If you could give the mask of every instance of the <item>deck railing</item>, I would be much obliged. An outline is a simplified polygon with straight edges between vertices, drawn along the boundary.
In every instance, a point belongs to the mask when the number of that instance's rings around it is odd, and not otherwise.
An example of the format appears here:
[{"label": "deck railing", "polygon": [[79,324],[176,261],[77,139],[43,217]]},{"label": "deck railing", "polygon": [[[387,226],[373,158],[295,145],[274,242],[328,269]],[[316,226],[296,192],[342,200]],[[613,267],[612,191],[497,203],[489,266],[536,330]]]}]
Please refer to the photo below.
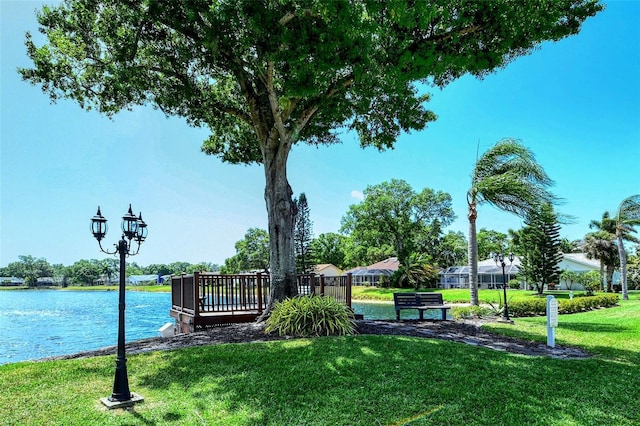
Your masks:
[{"label": "deck railing", "polygon": [[[249,274],[220,274],[195,272],[194,274],[184,274],[172,276],[172,310],[176,317],[181,313],[196,318],[209,315],[215,315],[251,313],[261,314],[267,305],[269,296],[270,284],[270,275],[265,273]],[[351,274],[344,276],[329,277],[310,275],[297,275],[298,294],[318,294],[333,298],[337,301],[351,307]]]}]

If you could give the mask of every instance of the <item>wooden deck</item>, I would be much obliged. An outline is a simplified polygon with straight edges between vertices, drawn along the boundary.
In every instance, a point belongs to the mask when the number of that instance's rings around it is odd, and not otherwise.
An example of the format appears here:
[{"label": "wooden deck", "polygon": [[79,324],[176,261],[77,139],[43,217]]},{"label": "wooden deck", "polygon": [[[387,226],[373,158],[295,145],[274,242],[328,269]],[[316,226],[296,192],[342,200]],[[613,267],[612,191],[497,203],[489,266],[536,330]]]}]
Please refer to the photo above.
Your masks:
[{"label": "wooden deck", "polygon": [[[175,319],[180,332],[186,333],[226,324],[253,321],[261,315],[268,303],[269,291],[269,275],[260,273],[229,275],[197,272],[193,274],[184,274],[172,277],[172,307],[169,314]],[[330,297],[351,307],[351,273],[345,276],[331,277],[308,275],[297,275],[298,294],[318,294]]]}]

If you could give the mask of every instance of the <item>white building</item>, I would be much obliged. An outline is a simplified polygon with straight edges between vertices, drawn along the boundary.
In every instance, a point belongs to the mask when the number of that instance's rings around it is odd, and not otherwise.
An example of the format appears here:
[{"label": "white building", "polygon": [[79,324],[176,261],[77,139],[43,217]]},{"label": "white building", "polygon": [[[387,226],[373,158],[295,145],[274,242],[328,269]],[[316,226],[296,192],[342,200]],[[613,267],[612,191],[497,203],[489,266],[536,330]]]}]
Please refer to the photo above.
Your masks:
[{"label": "white building", "polygon": [[[503,279],[501,265],[497,265],[493,259],[489,259],[478,262],[478,274],[479,288],[486,289],[502,288]],[[600,271],[600,265],[598,260],[587,259],[585,253],[568,253],[563,255],[563,259],[559,265],[559,269],[573,271],[579,273],[585,273],[592,270]],[[440,288],[469,288],[469,266],[464,266],[452,266],[440,272]],[[505,260],[506,265],[505,270],[507,284],[511,279],[515,279],[520,265],[520,259],[516,256],[512,264]],[[562,279],[557,287],[559,289],[569,289],[568,284]],[[583,286],[574,282],[571,287],[572,290],[584,290]],[[613,280],[614,284],[619,282],[619,273],[615,272]],[[532,288],[525,283],[521,288],[527,289]]]},{"label": "white building", "polygon": [[[502,288],[503,283],[502,266],[496,263],[493,259],[487,259],[478,262],[478,285],[480,289],[493,289]],[[439,272],[440,278],[439,287],[444,289],[457,288],[469,288],[469,277],[470,267],[466,265],[464,266],[453,266]],[[505,277],[507,284],[511,279],[515,279],[518,272],[518,267],[520,264],[520,259],[516,256],[512,264],[505,258]]]}]

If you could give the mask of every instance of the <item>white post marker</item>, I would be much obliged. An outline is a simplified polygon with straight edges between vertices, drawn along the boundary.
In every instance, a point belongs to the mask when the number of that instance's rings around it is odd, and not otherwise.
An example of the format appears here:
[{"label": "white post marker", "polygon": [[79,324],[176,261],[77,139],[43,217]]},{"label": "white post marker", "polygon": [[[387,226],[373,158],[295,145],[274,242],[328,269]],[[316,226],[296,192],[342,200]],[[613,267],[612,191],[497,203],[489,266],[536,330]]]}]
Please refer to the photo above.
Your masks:
[{"label": "white post marker", "polygon": [[551,347],[555,347],[555,329],[558,325],[558,303],[557,299],[553,296],[549,295],[546,299],[547,325],[547,346]]}]

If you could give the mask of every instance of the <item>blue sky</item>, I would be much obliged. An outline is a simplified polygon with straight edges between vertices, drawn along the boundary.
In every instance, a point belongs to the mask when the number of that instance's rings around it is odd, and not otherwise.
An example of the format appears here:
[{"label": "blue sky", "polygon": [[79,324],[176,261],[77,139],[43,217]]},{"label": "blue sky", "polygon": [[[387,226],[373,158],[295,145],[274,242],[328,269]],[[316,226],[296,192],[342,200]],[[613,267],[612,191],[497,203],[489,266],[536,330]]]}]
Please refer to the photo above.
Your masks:
[{"label": "blue sky", "polygon": [[[366,187],[396,178],[406,180],[417,191],[427,187],[451,193],[457,219],[448,230],[468,232],[466,196],[478,147],[481,153],[503,137],[520,138],[556,182],[554,192],[565,200],[558,211],[575,217],[575,223],[563,226],[560,235],[572,239],[583,238],[592,219],[600,219],[604,210],[615,211],[623,199],[640,191],[640,1],[612,1],[602,13],[586,22],[579,35],[546,45],[481,81],[466,76],[444,89],[428,88],[433,97],[428,107],[440,117],[425,130],[401,136],[394,149],[381,153],[372,149],[361,150],[353,134],[342,134],[343,144],[320,148],[297,145],[290,156],[288,174],[295,195],[306,192],[316,235],[339,230],[341,218]],[[221,263],[235,252],[234,245],[250,227],[267,228],[262,167],[228,165],[199,151],[208,131],[188,127],[181,118],[167,118],[150,107],[119,113],[113,120],[80,109],[74,102],[62,101],[52,105],[38,87],[22,82],[15,68],[30,65],[24,49],[24,32],[38,32],[34,12],[42,6],[40,2],[0,0],[1,75],[0,100],[0,267],[24,254],[47,258],[48,262],[68,265],[80,259],[103,258],[89,230],[89,222],[99,204],[110,225],[106,247],[118,241],[120,219],[131,203],[149,225],[149,237],[134,260],[142,265],[177,261]],[[501,232],[522,227],[521,219],[485,205],[479,208],[478,229],[483,227]]]}]

